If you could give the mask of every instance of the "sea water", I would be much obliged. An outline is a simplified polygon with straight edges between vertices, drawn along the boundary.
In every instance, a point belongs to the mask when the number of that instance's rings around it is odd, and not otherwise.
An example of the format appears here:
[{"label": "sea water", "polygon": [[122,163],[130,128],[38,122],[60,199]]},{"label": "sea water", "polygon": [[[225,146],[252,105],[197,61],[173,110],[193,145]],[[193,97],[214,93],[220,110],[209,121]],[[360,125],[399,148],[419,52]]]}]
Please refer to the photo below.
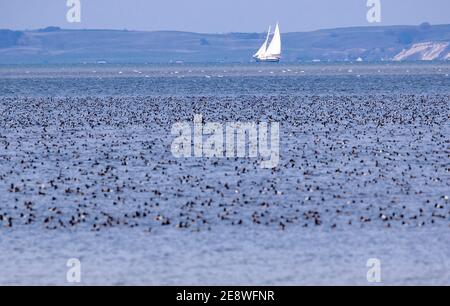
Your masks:
[{"label": "sea water", "polygon": [[[383,284],[450,284],[450,258],[449,148],[450,126],[450,65],[444,63],[380,64],[200,64],[143,65],[1,66],[0,74],[0,284],[68,284],[66,262],[72,258],[80,259],[82,284],[249,284],[253,285],[302,284],[372,284],[367,277],[370,259],[379,259]],[[257,158],[175,158],[171,152],[171,127],[178,122],[191,122],[197,113],[212,122],[280,122],[280,161],[275,169],[262,169]]]}]

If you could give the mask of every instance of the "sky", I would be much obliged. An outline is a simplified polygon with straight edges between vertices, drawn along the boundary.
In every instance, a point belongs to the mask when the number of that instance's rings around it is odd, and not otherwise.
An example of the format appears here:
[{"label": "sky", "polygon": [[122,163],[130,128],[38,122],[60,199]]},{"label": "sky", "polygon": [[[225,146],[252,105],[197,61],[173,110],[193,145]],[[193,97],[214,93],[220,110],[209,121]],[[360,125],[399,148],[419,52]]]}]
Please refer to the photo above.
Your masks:
[{"label": "sky", "polygon": [[450,0],[381,0],[381,23],[368,23],[366,16],[368,9],[366,0],[165,0],[161,1],[151,0],[79,0],[81,4],[81,23],[69,23],[65,17],[69,9],[66,5],[67,0],[0,0],[0,28],[23,30],[55,26],[72,29],[120,29],[153,31],[154,30],[175,30],[208,33],[247,32],[264,32],[269,25],[279,21],[283,32],[306,31],[319,29],[353,26],[396,25],[416,25],[426,21],[432,24],[450,24]]}]

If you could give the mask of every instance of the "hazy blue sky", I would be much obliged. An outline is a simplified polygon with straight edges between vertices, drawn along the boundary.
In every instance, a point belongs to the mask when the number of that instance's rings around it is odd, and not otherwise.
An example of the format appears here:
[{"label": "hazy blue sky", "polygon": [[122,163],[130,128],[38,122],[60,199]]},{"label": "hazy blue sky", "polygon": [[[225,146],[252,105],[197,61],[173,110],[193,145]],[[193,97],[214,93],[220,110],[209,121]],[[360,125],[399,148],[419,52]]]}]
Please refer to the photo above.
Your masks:
[{"label": "hazy blue sky", "polygon": [[70,24],[66,20],[66,0],[0,0],[0,28],[25,29],[34,29],[52,25],[68,28],[97,28],[143,30],[178,30],[202,32],[263,32],[268,25],[280,20],[282,32],[301,31],[333,27],[405,24],[418,24],[425,21],[435,24],[450,23],[450,0],[382,0],[382,22],[378,24],[369,24],[366,19],[367,8],[366,4],[367,0],[165,0],[161,1],[151,0],[82,0],[81,23]]}]

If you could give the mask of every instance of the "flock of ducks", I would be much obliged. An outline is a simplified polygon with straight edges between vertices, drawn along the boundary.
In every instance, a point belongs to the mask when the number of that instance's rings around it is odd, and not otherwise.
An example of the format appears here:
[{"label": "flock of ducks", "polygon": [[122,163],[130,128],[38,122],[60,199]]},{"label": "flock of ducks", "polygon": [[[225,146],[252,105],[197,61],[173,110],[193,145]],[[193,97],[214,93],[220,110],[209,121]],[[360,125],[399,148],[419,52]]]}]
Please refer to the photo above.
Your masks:
[{"label": "flock of ducks", "polygon": [[[208,230],[222,225],[239,227],[264,226],[283,230],[293,226],[328,228],[332,230],[351,226],[398,227],[450,226],[450,152],[449,95],[302,96],[246,96],[233,97],[205,96],[197,97],[13,98],[1,98],[0,105],[2,114],[0,121],[0,228],[41,227],[51,230],[84,228],[95,231],[116,227],[137,227],[149,232],[166,228],[195,231]],[[279,166],[273,169],[261,169],[259,160],[244,158],[174,158],[170,152],[172,123],[183,121],[192,122],[194,114],[202,114],[206,121],[222,122],[239,121],[278,121],[281,125]]]}]

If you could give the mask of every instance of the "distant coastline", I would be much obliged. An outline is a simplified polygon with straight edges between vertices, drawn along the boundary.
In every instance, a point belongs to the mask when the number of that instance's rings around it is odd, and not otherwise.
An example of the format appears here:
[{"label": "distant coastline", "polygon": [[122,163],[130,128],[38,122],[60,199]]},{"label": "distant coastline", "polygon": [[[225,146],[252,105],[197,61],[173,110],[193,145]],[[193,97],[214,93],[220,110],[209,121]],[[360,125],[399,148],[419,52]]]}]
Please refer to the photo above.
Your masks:
[{"label": "distant coastline", "polygon": [[[0,64],[90,63],[100,62],[117,63],[224,62],[251,62],[251,56],[264,39],[266,33],[242,33],[208,34],[174,31],[163,31],[147,32],[141,31],[93,29],[71,30],[51,26],[43,29],[19,31],[9,30],[0,30]],[[308,32],[297,32],[283,33],[283,55],[282,62],[326,62],[359,61],[370,62],[385,61],[450,60],[450,25],[432,25],[424,23],[417,26],[380,26],[327,29]]]}]

